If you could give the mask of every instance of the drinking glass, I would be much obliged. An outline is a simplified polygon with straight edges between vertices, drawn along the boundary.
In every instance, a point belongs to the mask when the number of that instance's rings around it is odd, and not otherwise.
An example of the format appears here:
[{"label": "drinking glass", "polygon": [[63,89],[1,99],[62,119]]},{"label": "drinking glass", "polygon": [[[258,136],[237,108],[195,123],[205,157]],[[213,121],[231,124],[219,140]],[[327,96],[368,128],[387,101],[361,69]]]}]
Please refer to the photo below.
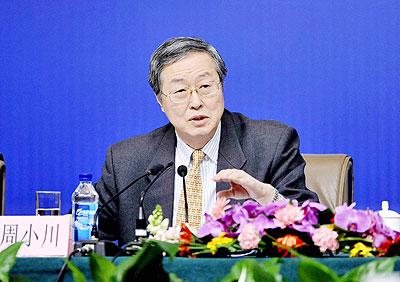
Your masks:
[{"label": "drinking glass", "polygon": [[61,202],[60,198],[61,192],[57,191],[36,191],[36,215],[43,216],[49,216],[60,215],[60,210]]}]

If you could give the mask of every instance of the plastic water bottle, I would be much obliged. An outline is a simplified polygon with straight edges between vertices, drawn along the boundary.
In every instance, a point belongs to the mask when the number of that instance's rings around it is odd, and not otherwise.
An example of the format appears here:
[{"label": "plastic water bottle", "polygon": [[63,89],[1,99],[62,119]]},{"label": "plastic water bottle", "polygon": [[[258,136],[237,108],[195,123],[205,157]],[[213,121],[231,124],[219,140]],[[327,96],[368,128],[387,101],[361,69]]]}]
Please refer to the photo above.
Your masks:
[{"label": "plastic water bottle", "polygon": [[99,197],[97,192],[92,184],[92,174],[80,174],[79,179],[80,183],[72,195],[72,209],[73,241],[87,240],[91,239],[91,234],[93,223],[93,219],[96,212],[98,208],[98,201]]}]

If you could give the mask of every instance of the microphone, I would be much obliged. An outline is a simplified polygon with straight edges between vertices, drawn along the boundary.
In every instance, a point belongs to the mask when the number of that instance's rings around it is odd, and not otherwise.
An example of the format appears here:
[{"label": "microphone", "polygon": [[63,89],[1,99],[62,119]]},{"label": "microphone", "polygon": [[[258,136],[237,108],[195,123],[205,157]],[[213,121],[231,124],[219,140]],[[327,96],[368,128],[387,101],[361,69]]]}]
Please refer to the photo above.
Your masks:
[{"label": "microphone", "polygon": [[143,205],[145,196],[148,191],[153,185],[159,177],[165,173],[174,163],[173,162],[169,162],[166,166],[161,169],[155,177],[147,186],[141,193],[139,204],[139,212],[138,217],[136,220],[136,227],[135,232],[136,242],[138,237],[147,237],[146,225],[146,221],[144,213],[144,207]]},{"label": "microphone", "polygon": [[185,177],[187,174],[187,167],[184,165],[182,165],[178,167],[177,171],[178,175],[182,177],[183,181],[183,190],[184,196],[185,214],[185,222],[188,223],[188,208],[187,193]]},{"label": "microphone", "polygon": [[124,192],[141,179],[147,176],[152,175],[156,175],[161,171],[164,169],[164,165],[158,164],[151,168],[144,174],[138,177],[117,193],[97,209],[93,219],[91,235],[92,239],[98,238],[98,234],[97,223],[98,217],[101,211],[106,207]]}]

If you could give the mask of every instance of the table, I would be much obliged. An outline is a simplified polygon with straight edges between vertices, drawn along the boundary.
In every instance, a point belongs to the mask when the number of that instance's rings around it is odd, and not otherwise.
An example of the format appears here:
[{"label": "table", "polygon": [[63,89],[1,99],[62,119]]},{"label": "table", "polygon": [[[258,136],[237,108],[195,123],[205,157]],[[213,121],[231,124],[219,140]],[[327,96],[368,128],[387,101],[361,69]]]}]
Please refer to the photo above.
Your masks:
[{"label": "table", "polygon": [[[164,258],[163,263],[164,267],[167,272],[174,273],[180,278],[191,282],[202,281],[212,282],[222,278],[229,272],[231,268],[240,258],[198,258],[194,259],[186,258],[174,258],[172,261],[168,258]],[[64,262],[63,258],[18,258],[11,272],[14,275],[20,275],[33,281],[38,281],[42,282],[51,281],[55,281]],[[319,258],[317,260],[330,267],[340,275],[342,275],[351,269],[373,260],[380,260],[384,258],[352,258],[334,257],[332,258]],[[281,273],[291,281],[297,281],[297,265],[300,259],[294,258],[284,258],[282,266]],[[86,274],[90,281],[89,257],[75,257],[71,261]],[[65,277],[64,281],[73,281],[69,271]],[[400,258],[396,263],[395,270],[400,272]],[[117,264],[124,260],[126,258],[118,258]],[[257,258],[258,261],[268,260],[268,258]]]}]

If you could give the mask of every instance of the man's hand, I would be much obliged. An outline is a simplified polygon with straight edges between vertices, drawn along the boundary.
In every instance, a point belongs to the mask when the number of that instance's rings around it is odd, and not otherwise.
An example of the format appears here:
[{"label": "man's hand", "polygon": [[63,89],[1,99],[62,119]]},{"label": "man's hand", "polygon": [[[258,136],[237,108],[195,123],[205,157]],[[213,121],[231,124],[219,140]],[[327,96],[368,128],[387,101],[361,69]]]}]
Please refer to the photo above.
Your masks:
[{"label": "man's hand", "polygon": [[238,199],[236,200],[251,198],[255,200],[259,203],[263,205],[268,203],[272,201],[274,194],[274,188],[272,185],[261,182],[242,170],[234,169],[225,169],[227,170],[222,170],[216,174],[212,179],[216,182],[226,182],[231,184],[230,189],[218,192],[216,197]]}]

